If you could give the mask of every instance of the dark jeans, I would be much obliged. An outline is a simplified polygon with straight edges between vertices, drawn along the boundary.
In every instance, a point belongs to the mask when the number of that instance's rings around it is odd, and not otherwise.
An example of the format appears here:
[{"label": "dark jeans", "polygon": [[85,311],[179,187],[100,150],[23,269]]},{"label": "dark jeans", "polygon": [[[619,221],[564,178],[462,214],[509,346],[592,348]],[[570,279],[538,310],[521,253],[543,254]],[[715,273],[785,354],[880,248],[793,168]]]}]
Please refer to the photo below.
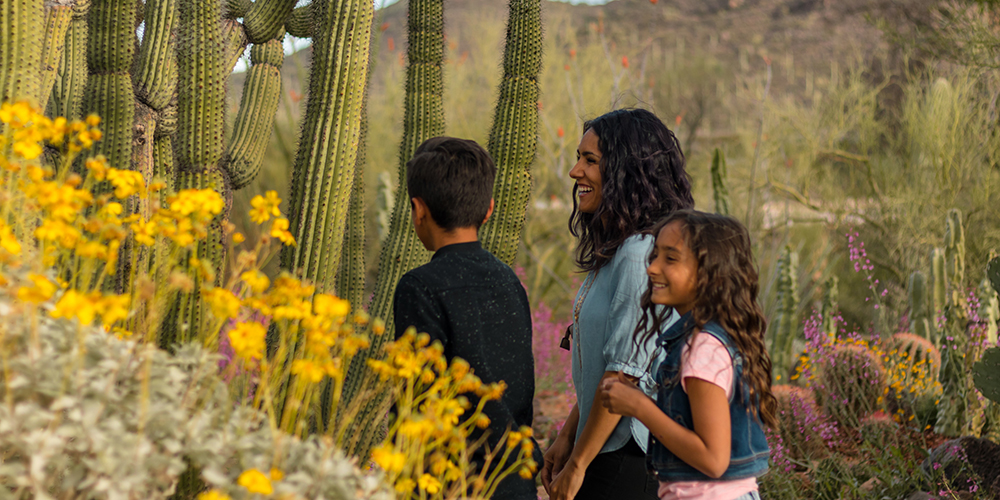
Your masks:
[{"label": "dark jeans", "polygon": [[608,499],[621,500],[644,499],[657,500],[658,481],[646,471],[645,454],[634,439],[630,439],[623,448],[615,451],[598,454],[588,467],[580,490],[576,496],[576,500],[604,500]]}]

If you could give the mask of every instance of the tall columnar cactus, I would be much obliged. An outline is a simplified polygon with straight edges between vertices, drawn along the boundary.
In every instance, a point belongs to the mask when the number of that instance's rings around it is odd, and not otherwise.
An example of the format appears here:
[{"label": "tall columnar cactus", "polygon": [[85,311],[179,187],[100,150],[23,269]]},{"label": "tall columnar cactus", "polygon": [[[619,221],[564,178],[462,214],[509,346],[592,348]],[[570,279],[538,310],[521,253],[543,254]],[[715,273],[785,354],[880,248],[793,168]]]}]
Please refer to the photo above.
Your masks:
[{"label": "tall columnar cactus", "polygon": [[944,239],[945,265],[945,273],[948,284],[948,303],[953,306],[963,305],[965,301],[965,261],[966,249],[964,231],[962,223],[962,213],[956,209],[950,209],[947,215]]},{"label": "tall columnar cactus", "polygon": [[[947,289],[947,283],[945,259],[945,253],[943,249],[939,248],[934,248],[931,254],[931,301],[935,322],[944,312],[947,301],[946,291]],[[936,343],[940,343],[940,337],[934,340]]]},{"label": "tall columnar cactus", "polygon": [[57,77],[54,82],[48,103],[48,116],[61,116],[71,120],[82,118],[82,103],[88,75],[87,61],[88,16],[91,0],[79,0],[74,3],[72,18],[66,34],[60,61],[57,70]]},{"label": "tall columnar cactus", "polygon": [[479,234],[484,247],[508,265],[513,265],[525,219],[525,213],[531,189],[531,179],[529,168],[535,157],[538,116],[538,104],[539,92],[538,77],[541,70],[542,46],[541,0],[510,0],[503,64],[503,74],[499,87],[499,95],[487,147],[498,168],[493,191],[495,206],[494,214],[481,229]]},{"label": "tall columnar cactus", "polygon": [[824,284],[824,293],[820,311],[822,323],[821,328],[826,335],[829,342],[835,340],[837,333],[837,313],[839,306],[839,278],[835,276],[831,276]]},{"label": "tall columnar cactus", "polygon": [[3,25],[0,29],[0,45],[4,50],[0,52],[0,102],[7,100],[16,101],[25,100],[35,106],[39,105],[42,81],[42,67],[43,41],[38,36],[45,30],[44,0],[6,0],[0,4],[0,17]]},{"label": "tall columnar cactus", "polygon": [[930,311],[930,298],[928,293],[927,280],[925,275],[919,271],[912,273],[908,281],[908,291],[910,331],[930,341],[935,338],[933,317]]},{"label": "tall columnar cactus", "polygon": [[102,117],[103,139],[95,144],[93,154],[103,154],[114,167],[129,168],[132,160],[132,136],[135,113],[135,100],[131,73],[136,43],[135,24],[138,0],[93,0],[88,15],[87,64],[89,73],[83,101],[83,115],[94,113]]},{"label": "tall columnar cactus", "polygon": [[713,152],[711,168],[711,172],[713,192],[713,197],[715,205],[715,212],[724,215],[730,215],[729,194],[726,186],[727,174],[727,169],[724,155],[720,149],[716,148]]},{"label": "tall columnar cactus", "polygon": [[364,187],[364,168],[367,158],[367,147],[366,142],[368,129],[367,116],[367,104],[362,108],[362,115],[359,148],[356,162],[354,186],[351,194],[349,215],[343,242],[344,253],[336,279],[336,295],[349,301],[354,308],[360,308],[365,298],[365,280],[366,272],[365,257],[366,229],[365,224]]},{"label": "tall columnar cactus", "polygon": [[380,243],[389,233],[392,215],[394,209],[395,201],[391,177],[388,172],[379,173],[376,200],[376,221],[378,229],[378,235]]},{"label": "tall columnar cactus", "polygon": [[778,260],[777,297],[777,305],[776,318],[772,323],[774,327],[774,333],[772,339],[771,353],[775,360],[776,374],[782,375],[790,369],[794,361],[794,345],[798,324],[797,313],[799,302],[797,278],[798,268],[798,254],[792,250],[790,246],[786,246]]},{"label": "tall columnar cactus", "polygon": [[175,48],[172,41],[177,35],[178,11],[178,0],[146,0],[144,16],[146,27],[139,53],[139,61],[136,73],[135,83],[137,99],[157,112],[161,112],[169,105],[175,94],[177,86],[177,62]]},{"label": "tall columnar cactus", "polygon": [[280,70],[284,60],[284,53],[281,41],[277,38],[260,43],[255,43],[251,48],[251,68],[248,70],[240,105],[231,140],[227,148],[225,165],[230,177],[233,189],[241,189],[250,183],[258,174],[272,129],[281,94],[281,79]]},{"label": "tall columnar cactus", "polygon": [[[443,85],[444,38],[444,16],[443,3],[439,0],[410,0],[408,7],[408,25],[407,71],[404,104],[403,136],[401,141],[395,203],[389,234],[382,246],[379,263],[379,274],[369,311],[375,317],[385,319],[386,334],[372,339],[371,350],[377,352],[386,340],[393,337],[392,299],[398,282],[404,273],[426,262],[431,255],[423,248],[413,228],[406,179],[406,163],[420,144],[427,139],[444,134]],[[376,414],[383,401],[377,397],[363,406],[355,418],[351,434],[359,436],[354,447],[348,452],[357,456],[367,456],[370,449],[384,435],[383,424],[384,415]],[[344,383],[342,398],[349,405],[360,393],[361,386],[368,372],[363,352],[354,358]]]},{"label": "tall columnar cactus", "polygon": [[993,289],[1000,295],[1000,257],[996,257],[989,260],[986,270],[986,279],[988,279]]},{"label": "tall columnar cactus", "polygon": [[55,81],[58,75],[58,70],[66,41],[66,34],[72,22],[74,6],[73,0],[51,0],[46,2],[45,19],[45,31],[42,39],[44,43],[41,64],[42,76],[39,89],[38,104],[43,106],[47,103]]}]

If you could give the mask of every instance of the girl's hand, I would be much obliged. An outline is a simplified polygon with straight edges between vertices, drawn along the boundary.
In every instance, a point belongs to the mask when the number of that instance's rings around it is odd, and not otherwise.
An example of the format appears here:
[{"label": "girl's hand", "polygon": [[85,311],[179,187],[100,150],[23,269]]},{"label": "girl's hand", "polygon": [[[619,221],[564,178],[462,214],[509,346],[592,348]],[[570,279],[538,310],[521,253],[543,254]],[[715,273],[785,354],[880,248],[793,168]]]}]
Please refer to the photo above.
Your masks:
[{"label": "girl's hand", "polygon": [[648,397],[639,388],[619,370],[617,378],[605,378],[600,384],[600,396],[601,404],[612,413],[628,417],[637,417],[641,406]]},{"label": "girl's hand", "polygon": [[550,496],[550,500],[573,500],[581,488],[586,472],[586,468],[580,467],[570,459],[562,470],[553,479],[548,490]]},{"label": "girl's hand", "polygon": [[557,438],[544,454],[544,465],[541,471],[541,481],[543,486],[547,493],[551,496],[551,485],[553,478],[557,477],[562,471],[573,449],[573,443],[569,442],[568,440]]}]

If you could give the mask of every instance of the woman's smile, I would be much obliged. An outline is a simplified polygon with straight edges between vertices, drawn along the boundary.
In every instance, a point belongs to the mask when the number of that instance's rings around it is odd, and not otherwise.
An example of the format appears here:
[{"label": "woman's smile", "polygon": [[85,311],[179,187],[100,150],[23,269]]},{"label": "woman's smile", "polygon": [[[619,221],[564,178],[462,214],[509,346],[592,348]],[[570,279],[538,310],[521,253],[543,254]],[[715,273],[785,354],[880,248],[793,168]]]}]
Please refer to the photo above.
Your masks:
[{"label": "woman's smile", "polygon": [[576,181],[575,188],[579,203],[578,209],[585,213],[592,213],[596,212],[601,203],[602,194],[601,189],[602,185],[601,170],[601,154],[599,148],[599,139],[592,129],[588,129],[583,136],[577,150],[578,160],[568,174]]}]

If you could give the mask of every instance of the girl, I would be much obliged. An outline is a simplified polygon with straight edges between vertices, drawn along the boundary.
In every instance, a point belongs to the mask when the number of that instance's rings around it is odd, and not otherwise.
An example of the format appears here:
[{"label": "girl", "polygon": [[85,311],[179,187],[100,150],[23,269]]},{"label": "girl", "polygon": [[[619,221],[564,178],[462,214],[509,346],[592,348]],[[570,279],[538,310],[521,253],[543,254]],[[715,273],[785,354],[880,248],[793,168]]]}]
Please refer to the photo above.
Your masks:
[{"label": "girl", "polygon": [[[647,268],[649,287],[642,300],[643,317],[636,331],[637,339],[659,333],[658,342],[666,357],[656,370],[657,398],[655,402],[624,376],[603,380],[600,393],[601,404],[613,413],[638,419],[651,430],[648,460],[659,481],[660,499],[758,500],[756,477],[767,471],[769,450],[762,425],[776,426],[776,400],[771,392],[771,362],[764,345],[765,319],[757,302],[758,280],[746,228],[730,217],[685,210],[673,213],[655,226],[656,241]],[[663,314],[653,311],[654,304],[672,307],[682,318],[661,332]]]},{"label": "girl", "polygon": [[601,379],[623,373],[636,379],[651,394],[655,394],[650,357],[656,346],[653,338],[639,346],[632,337],[641,316],[640,300],[646,288],[645,266],[654,238],[645,233],[661,218],[673,211],[694,206],[683,155],[675,135],[653,113],[638,108],[612,111],[584,124],[584,132],[578,147],[578,161],[568,174],[574,181],[574,209],[570,219],[570,231],[578,238],[577,265],[588,273],[574,303],[571,346],[573,380],[578,401],[546,454],[541,479],[552,500],[582,500],[616,498],[621,500],[656,499],[657,482],[646,473],[645,452],[649,432],[637,420],[610,413],[595,400]]}]

